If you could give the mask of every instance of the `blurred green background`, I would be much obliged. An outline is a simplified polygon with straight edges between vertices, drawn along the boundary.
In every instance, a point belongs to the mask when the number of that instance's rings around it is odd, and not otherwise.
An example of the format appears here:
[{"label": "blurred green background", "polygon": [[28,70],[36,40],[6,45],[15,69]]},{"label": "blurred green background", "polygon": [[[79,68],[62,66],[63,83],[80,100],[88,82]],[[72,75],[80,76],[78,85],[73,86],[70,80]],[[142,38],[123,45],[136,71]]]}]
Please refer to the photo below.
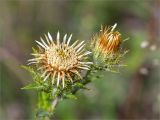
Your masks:
[{"label": "blurred green background", "polygon": [[54,37],[59,29],[61,36],[67,33],[73,33],[73,41],[77,39],[89,41],[93,35],[100,30],[100,25],[112,25],[117,22],[118,26],[117,29],[121,32],[123,39],[130,37],[130,39],[122,45],[127,49],[129,49],[129,53],[125,56],[124,61],[128,66],[120,70],[120,74],[118,74],[107,72],[99,73],[103,77],[98,78],[91,83],[87,85],[90,90],[82,90],[77,93],[78,99],[76,100],[66,100],[60,103],[56,109],[55,118],[57,120],[88,120],[135,119],[160,119],[160,52],[159,48],[160,38],[160,2],[155,0],[0,0],[0,120],[30,120],[34,119],[34,109],[36,105],[37,95],[35,91],[31,90],[21,90],[20,88],[31,82],[31,75],[19,66],[27,64],[26,60],[32,57],[30,55],[32,46],[36,46],[35,40],[39,40],[39,37],[42,36],[49,31]]}]

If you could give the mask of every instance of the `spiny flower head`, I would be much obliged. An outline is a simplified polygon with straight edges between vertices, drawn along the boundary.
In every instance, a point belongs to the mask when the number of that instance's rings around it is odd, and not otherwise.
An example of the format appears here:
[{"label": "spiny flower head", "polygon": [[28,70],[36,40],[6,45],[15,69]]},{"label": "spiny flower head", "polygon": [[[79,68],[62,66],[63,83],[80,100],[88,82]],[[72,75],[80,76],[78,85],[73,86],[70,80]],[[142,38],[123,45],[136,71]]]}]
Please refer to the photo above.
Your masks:
[{"label": "spiny flower head", "polygon": [[115,27],[116,29],[117,24],[113,25],[115,26],[109,27],[104,27],[104,29],[102,25],[101,28],[101,29],[99,34],[93,38],[93,41],[92,46],[94,43],[95,48],[94,50],[96,53],[97,58],[100,55],[104,57],[110,57],[114,55],[119,50],[121,42],[121,35],[118,31],[114,31]]},{"label": "spiny flower head", "polygon": [[121,35],[118,31],[114,31],[117,25],[116,23],[115,25],[114,25],[110,27],[105,27],[101,26],[101,28],[100,32],[96,35],[94,37],[92,40],[92,45],[91,45],[94,55],[94,56],[96,59],[106,63],[106,64],[110,65],[117,64],[115,65],[119,64],[120,60],[120,59],[126,52],[121,49],[121,44],[122,42]]},{"label": "spiny flower head", "polygon": [[56,42],[55,42],[49,32],[48,35],[49,36],[45,35],[46,42],[44,39],[40,38],[42,42],[36,41],[40,49],[39,52],[35,53],[33,53],[31,54],[35,57],[33,59],[29,59],[29,64],[35,64],[38,66],[38,70],[39,70],[42,72],[42,76],[40,76],[44,78],[44,81],[48,80],[50,77],[50,79],[54,85],[56,80],[56,83],[58,87],[60,83],[61,82],[64,88],[65,84],[65,81],[70,81],[72,82],[74,77],[77,76],[80,78],[82,78],[80,74],[80,71],[83,70],[89,70],[91,62],[86,62],[85,59],[91,52],[87,51],[85,51],[84,46],[85,46],[84,41],[78,43],[78,40],[71,44],[70,43],[72,36],[72,34],[70,35],[68,39],[67,38],[67,34],[65,34],[63,38],[63,42],[60,42],[60,34],[58,31],[57,35]]}]

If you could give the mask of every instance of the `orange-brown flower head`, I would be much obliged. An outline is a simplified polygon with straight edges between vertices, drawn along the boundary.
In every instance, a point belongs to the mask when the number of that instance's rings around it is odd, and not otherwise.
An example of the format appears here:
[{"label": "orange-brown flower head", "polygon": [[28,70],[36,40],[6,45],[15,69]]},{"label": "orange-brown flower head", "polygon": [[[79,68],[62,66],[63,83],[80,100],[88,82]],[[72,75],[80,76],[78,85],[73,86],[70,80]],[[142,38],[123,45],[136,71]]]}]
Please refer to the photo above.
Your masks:
[{"label": "orange-brown flower head", "polygon": [[118,31],[114,31],[114,28],[115,30],[117,24],[113,25],[115,26],[108,27],[104,27],[106,28],[101,27],[100,33],[96,36],[93,38],[93,44],[92,44],[94,47],[94,51],[96,55],[96,57],[102,56],[104,58],[108,57],[106,58],[112,57],[119,51],[121,42],[121,35]]},{"label": "orange-brown flower head", "polygon": [[89,65],[93,63],[91,62],[86,62],[84,61],[85,57],[91,53],[92,52],[86,51],[84,49],[84,41],[83,41],[78,44],[78,40],[74,42],[74,43],[70,45],[71,37],[72,39],[72,33],[69,37],[67,41],[67,34],[63,37],[63,41],[61,44],[60,39],[60,34],[58,31],[57,36],[57,42],[55,43],[52,38],[50,34],[48,32],[48,37],[46,34],[45,36],[46,42],[41,38],[40,37],[41,41],[42,42],[36,41],[41,49],[38,53],[35,53],[31,54],[35,57],[33,59],[29,59],[29,64],[36,64],[38,67],[38,71],[39,69],[42,73],[42,77],[44,78],[44,82],[45,81],[50,78],[51,79],[53,84],[54,84],[56,80],[57,87],[61,81],[64,88],[66,80],[71,81],[72,81],[75,75],[78,75],[81,79],[80,70],[89,70],[90,66]]}]

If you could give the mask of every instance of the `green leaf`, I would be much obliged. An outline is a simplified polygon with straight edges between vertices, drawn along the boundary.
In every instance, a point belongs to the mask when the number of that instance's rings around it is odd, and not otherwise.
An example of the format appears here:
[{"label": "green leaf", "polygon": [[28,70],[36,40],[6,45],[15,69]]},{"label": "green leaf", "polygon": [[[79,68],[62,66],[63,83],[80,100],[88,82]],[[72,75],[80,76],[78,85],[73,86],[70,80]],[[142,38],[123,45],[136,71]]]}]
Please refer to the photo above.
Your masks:
[{"label": "green leaf", "polygon": [[75,83],[74,87],[77,87],[83,89],[90,90],[86,87],[84,87],[86,86],[81,83]]},{"label": "green leaf", "polygon": [[80,83],[75,83],[75,86],[78,87],[82,88],[84,85]]},{"label": "green leaf", "polygon": [[39,73],[31,67],[27,66],[21,66],[22,68],[30,72],[32,76],[33,81],[37,82],[41,81],[42,78],[41,77],[40,73]]},{"label": "green leaf", "polygon": [[64,97],[69,99],[73,99],[76,100],[78,98],[76,96],[70,93],[66,94],[64,94]]},{"label": "green leaf", "polygon": [[42,89],[43,87],[44,86],[37,84],[34,83],[30,84],[20,89]]},{"label": "green leaf", "polygon": [[34,72],[34,69],[28,66],[26,66],[22,65],[21,67],[26,70],[33,74],[37,74]]}]

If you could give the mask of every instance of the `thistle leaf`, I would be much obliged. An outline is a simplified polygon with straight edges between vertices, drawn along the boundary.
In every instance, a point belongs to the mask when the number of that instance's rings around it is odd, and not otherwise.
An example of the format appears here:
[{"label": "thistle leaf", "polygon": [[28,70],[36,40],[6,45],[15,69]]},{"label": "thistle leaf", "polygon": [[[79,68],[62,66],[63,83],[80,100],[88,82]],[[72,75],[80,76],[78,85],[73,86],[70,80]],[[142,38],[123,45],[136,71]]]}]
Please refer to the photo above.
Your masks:
[{"label": "thistle leaf", "polygon": [[26,70],[33,74],[36,74],[33,68],[30,68],[32,67],[22,65],[21,67]]},{"label": "thistle leaf", "polygon": [[31,84],[30,84],[20,89],[42,89],[44,86],[37,84],[33,83]]},{"label": "thistle leaf", "polygon": [[81,83],[75,83],[74,87],[77,87],[81,89],[90,90],[86,87],[85,86],[85,85]]},{"label": "thistle leaf", "polygon": [[68,99],[72,99],[76,100],[78,98],[76,96],[70,93],[66,94],[64,94],[64,97]]}]

